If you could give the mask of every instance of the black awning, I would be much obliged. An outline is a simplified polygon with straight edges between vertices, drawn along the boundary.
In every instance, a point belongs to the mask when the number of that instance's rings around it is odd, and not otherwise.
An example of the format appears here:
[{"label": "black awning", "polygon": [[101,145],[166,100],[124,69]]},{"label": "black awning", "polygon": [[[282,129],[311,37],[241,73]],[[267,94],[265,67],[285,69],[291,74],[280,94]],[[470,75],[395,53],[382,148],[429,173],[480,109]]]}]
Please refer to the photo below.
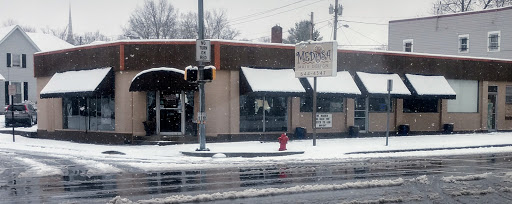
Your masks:
[{"label": "black awning", "polygon": [[173,68],[162,67],[160,68],[152,68],[141,72],[136,75],[132,80],[129,90],[130,92],[141,91],[170,91],[175,92],[188,91],[192,91],[197,89],[197,85],[184,80],[184,72],[185,71]]},{"label": "black awning", "polygon": [[50,80],[40,92],[40,98],[51,98],[72,97],[83,96],[106,95],[114,93],[114,76],[111,66],[106,68],[101,68],[86,70],[70,71],[54,74]]},{"label": "black awning", "polygon": [[405,83],[411,92],[413,97],[418,98],[428,98],[451,99],[456,99],[456,94],[447,81],[444,76],[431,76],[423,75],[405,74]]}]

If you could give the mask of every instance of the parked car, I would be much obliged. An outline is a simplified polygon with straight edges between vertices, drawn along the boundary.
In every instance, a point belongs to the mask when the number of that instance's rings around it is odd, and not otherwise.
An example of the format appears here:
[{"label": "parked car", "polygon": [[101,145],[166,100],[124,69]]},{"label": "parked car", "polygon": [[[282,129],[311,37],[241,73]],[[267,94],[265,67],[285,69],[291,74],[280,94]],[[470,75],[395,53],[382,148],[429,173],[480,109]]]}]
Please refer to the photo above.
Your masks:
[{"label": "parked car", "polygon": [[12,127],[13,125],[16,127],[23,126],[27,127],[31,127],[32,125],[37,124],[37,112],[33,105],[28,103],[27,104],[23,103],[19,103],[21,104],[8,105],[5,110],[5,126],[8,127]]}]

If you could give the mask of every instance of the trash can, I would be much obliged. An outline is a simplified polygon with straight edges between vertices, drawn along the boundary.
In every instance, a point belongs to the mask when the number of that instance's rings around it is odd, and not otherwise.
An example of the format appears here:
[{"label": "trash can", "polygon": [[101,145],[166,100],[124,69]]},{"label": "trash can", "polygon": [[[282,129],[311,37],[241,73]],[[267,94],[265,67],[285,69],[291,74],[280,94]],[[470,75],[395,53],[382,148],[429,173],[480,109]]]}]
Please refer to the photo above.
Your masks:
[{"label": "trash can", "polygon": [[305,128],[303,127],[296,127],[295,131],[295,135],[294,135],[296,139],[304,139],[306,134],[307,133]]},{"label": "trash can", "polygon": [[359,127],[357,126],[349,126],[349,135],[351,138],[358,137],[359,129]]},{"label": "trash can", "polygon": [[410,129],[409,124],[405,124],[403,125],[399,125],[398,128],[398,135],[403,136],[407,136],[409,132]]},{"label": "trash can", "polygon": [[443,133],[446,134],[452,134],[454,129],[454,124],[452,123],[447,123],[449,124],[444,124],[443,127]]}]

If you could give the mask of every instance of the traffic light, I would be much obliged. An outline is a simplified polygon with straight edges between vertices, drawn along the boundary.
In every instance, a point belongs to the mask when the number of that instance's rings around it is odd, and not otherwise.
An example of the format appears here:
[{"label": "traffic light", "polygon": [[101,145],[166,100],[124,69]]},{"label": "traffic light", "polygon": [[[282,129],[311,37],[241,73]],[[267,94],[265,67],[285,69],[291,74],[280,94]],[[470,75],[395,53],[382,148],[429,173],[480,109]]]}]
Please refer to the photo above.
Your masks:
[{"label": "traffic light", "polygon": [[213,66],[206,66],[204,69],[204,80],[209,81],[215,80],[216,76],[216,68]]},{"label": "traffic light", "polygon": [[184,79],[189,82],[196,82],[198,79],[198,68],[196,67],[189,66],[185,68],[185,70]]}]

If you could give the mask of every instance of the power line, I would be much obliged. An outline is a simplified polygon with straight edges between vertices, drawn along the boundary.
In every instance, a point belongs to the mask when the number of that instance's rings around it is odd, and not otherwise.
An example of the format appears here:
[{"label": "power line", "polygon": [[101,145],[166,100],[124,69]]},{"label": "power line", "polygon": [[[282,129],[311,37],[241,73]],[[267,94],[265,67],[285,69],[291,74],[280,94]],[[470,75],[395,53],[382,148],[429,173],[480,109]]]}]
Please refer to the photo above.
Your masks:
[{"label": "power line", "polygon": [[309,6],[316,3],[323,1],[324,0],[318,0],[320,1],[315,1],[315,2],[298,7],[294,8],[284,11],[270,15],[261,17],[259,18],[254,19],[240,22],[236,23],[232,23],[231,25],[236,25],[245,23],[254,21],[259,20],[261,19],[270,17],[287,12],[291,11],[308,6]]},{"label": "power line", "polygon": [[256,16],[260,15],[273,11],[290,6],[291,5],[296,4],[307,0],[300,0],[280,7],[275,8],[260,12],[251,14],[244,16],[236,18],[229,20],[229,21],[233,22],[242,20]]},{"label": "power line", "polygon": [[373,41],[377,43],[382,44],[382,43],[375,40],[357,31],[349,27],[347,28],[349,29],[364,37]]},{"label": "power line", "polygon": [[387,23],[383,24],[385,23],[377,23],[367,22],[355,21],[345,20],[341,20],[341,21],[353,23],[369,24],[374,25],[383,25],[387,26],[388,25]]}]

